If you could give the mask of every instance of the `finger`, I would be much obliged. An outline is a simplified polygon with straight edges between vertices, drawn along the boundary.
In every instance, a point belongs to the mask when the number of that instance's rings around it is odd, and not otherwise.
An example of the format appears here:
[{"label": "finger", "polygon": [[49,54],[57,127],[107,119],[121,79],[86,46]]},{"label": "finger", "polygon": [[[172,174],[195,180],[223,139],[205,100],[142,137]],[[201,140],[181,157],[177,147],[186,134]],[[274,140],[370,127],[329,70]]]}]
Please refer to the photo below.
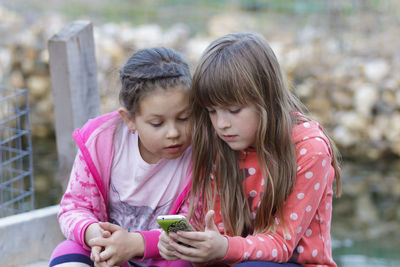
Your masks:
[{"label": "finger", "polygon": [[108,240],[105,238],[99,237],[95,237],[97,238],[91,238],[93,239],[89,240],[88,245],[92,247],[94,246],[98,246],[103,247],[107,245],[108,244]]},{"label": "finger", "polygon": [[[169,243],[174,241],[170,240],[166,242],[165,242],[161,240],[160,239],[157,245],[159,249],[160,250],[165,252],[163,253],[170,254],[167,252],[171,251],[176,250],[170,245],[171,244]],[[171,253],[170,255],[172,255]]]},{"label": "finger", "polygon": [[169,241],[167,245],[173,248],[173,249],[177,249],[178,247],[176,246],[191,247],[196,248],[200,248],[203,241],[207,239],[204,232],[198,232],[198,234],[193,235],[193,234],[187,237],[185,236],[187,232],[182,231],[182,232],[179,231],[175,238],[171,239],[170,243]]},{"label": "finger", "polygon": [[99,255],[101,251],[101,247],[99,246],[93,246],[91,251],[91,255],[93,255],[93,259],[91,259],[95,262],[99,262],[100,261],[100,257]]},{"label": "finger", "polygon": [[102,237],[105,238],[109,238],[111,236],[111,232],[104,230],[102,233]]},{"label": "finger", "polygon": [[204,263],[204,262],[203,258],[197,257],[196,254],[189,254],[180,253],[179,251],[175,251],[174,254],[176,258],[186,261],[194,263]]},{"label": "finger", "polygon": [[101,262],[95,262],[94,265],[96,267],[110,267],[106,265],[108,264],[107,263],[103,261]]},{"label": "finger", "polygon": [[122,228],[118,225],[107,222],[99,222],[100,227],[105,231],[110,231],[108,232],[112,233],[116,231],[121,229]]},{"label": "finger", "polygon": [[94,267],[108,267],[106,263],[104,262],[95,262],[94,265]]},{"label": "finger", "polygon": [[159,241],[167,244],[168,243],[171,241],[171,236],[172,238],[174,233],[171,233],[170,236],[168,235],[164,232],[162,232],[159,237]]},{"label": "finger", "polygon": [[[176,256],[172,253],[176,250],[168,243],[173,242],[173,241],[167,237],[168,238],[163,237],[165,238],[163,239],[160,234],[160,238],[158,243],[157,246],[161,256],[165,259],[170,260],[176,260]],[[164,242],[164,239],[168,241]]]},{"label": "finger", "polygon": [[115,253],[115,251],[111,249],[106,249],[102,251],[99,255],[101,261],[106,261],[110,260],[110,259]]},{"label": "finger", "polygon": [[205,218],[205,222],[206,226],[205,231],[218,231],[218,229],[216,225],[215,224],[214,219],[215,211],[213,210],[209,210],[206,215]]},{"label": "finger", "polygon": [[[206,236],[205,232],[194,232],[178,231],[175,237],[173,234],[173,238],[170,238],[175,241],[179,241],[185,243],[189,242],[190,243],[203,241],[207,239],[207,234]],[[170,237],[172,234],[171,232]]]},{"label": "finger", "polygon": [[209,253],[204,254],[206,253],[200,249],[195,248],[191,247],[186,247],[178,244],[178,246],[174,245],[173,245],[176,249],[173,253],[174,255],[180,259],[190,262],[195,263],[204,263],[209,261]]},{"label": "finger", "polygon": [[179,258],[178,257],[174,255],[170,256],[164,254],[160,252],[161,257],[166,260],[171,261],[175,261],[181,259]]},{"label": "finger", "polygon": [[175,252],[178,252],[183,255],[195,255],[197,254],[199,250],[195,247],[198,243],[195,243],[193,247],[188,240],[186,243],[185,243],[181,241],[177,242],[171,241],[168,245],[173,248],[168,249],[172,252],[174,252],[175,257],[176,256]]},{"label": "finger", "polygon": [[[180,231],[179,234],[175,234],[174,237],[175,238],[171,238],[173,242],[172,244],[177,243],[175,244],[180,244],[186,246],[197,247],[199,243],[203,239],[197,239],[199,238],[194,239],[191,237],[188,238],[180,234],[182,233]],[[185,233],[184,231],[183,233]]]},{"label": "finger", "polygon": [[113,267],[115,265],[115,261],[112,257],[111,259],[107,260],[107,266]]},{"label": "finger", "polygon": [[179,258],[172,253],[171,255],[169,254],[163,253],[161,250],[160,253],[161,257],[165,259],[165,260],[172,261],[179,260]]},{"label": "finger", "polygon": [[167,235],[168,239],[168,240],[165,241],[169,241],[168,242],[172,240],[177,240],[179,236],[178,235],[176,232],[171,232]]},{"label": "finger", "polygon": [[165,259],[171,261],[177,260],[180,258],[178,258],[174,255],[174,251],[176,250],[169,250],[164,247],[159,244],[158,247],[160,255]]}]

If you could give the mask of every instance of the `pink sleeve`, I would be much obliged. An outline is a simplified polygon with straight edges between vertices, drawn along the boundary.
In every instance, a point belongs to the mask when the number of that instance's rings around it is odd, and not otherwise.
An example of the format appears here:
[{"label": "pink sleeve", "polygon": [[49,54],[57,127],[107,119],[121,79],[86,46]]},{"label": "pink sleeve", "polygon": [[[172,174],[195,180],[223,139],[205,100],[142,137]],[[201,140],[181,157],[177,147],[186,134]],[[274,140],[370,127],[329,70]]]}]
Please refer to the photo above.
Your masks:
[{"label": "pink sleeve", "polygon": [[90,173],[87,168],[85,161],[83,159],[82,154],[78,150],[72,169],[69,182],[66,191],[63,196],[60,203],[60,210],[58,216],[58,218],[61,230],[67,239],[73,240],[82,245],[85,249],[90,250],[90,248],[84,243],[84,234],[87,227],[92,223],[97,222],[100,220],[94,215],[93,210],[97,207],[93,207],[93,198],[100,198],[100,195]]},{"label": "pink sleeve", "polygon": [[287,199],[284,206],[284,221],[287,231],[283,232],[282,223],[276,219],[277,229],[276,233],[269,233],[254,235],[250,235],[245,238],[238,236],[232,237],[228,237],[228,250],[226,255],[221,261],[227,264],[235,264],[245,260],[253,260],[277,262],[287,262],[291,257],[299,241],[307,231],[312,231],[309,227],[310,223],[315,216],[318,207],[325,190],[327,186],[328,176],[332,175],[331,158],[327,144],[316,139],[311,138],[296,147],[298,160],[298,164],[297,179],[294,187]]},{"label": "pink sleeve", "polygon": [[141,234],[143,238],[145,243],[145,247],[144,254],[142,258],[136,258],[136,260],[159,259],[158,258],[162,259],[160,253],[159,255],[158,244],[159,237],[160,235],[162,230],[160,229],[153,229],[155,230],[143,231],[136,231]]}]

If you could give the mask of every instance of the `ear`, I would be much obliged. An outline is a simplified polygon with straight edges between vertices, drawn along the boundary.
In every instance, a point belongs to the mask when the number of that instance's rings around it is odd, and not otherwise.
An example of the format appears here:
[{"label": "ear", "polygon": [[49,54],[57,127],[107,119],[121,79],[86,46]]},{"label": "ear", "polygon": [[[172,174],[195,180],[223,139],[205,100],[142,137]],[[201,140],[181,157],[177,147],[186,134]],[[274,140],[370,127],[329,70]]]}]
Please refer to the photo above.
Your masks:
[{"label": "ear", "polygon": [[120,108],[119,107],[118,112],[120,116],[124,122],[132,132],[136,130],[136,125],[134,116],[133,116],[124,108]]}]

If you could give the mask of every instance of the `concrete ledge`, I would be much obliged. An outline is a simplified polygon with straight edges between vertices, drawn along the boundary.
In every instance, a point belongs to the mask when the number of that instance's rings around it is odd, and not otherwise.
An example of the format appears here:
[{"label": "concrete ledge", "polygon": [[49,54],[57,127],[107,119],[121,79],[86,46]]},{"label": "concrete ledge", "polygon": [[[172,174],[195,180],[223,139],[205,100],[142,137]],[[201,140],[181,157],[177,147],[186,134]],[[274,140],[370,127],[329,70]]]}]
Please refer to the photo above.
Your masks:
[{"label": "concrete ledge", "polygon": [[58,220],[57,219],[58,205],[53,206],[3,218],[0,218],[0,266],[22,266],[33,262],[44,261],[48,261],[51,254],[56,245],[65,239],[59,228]]}]

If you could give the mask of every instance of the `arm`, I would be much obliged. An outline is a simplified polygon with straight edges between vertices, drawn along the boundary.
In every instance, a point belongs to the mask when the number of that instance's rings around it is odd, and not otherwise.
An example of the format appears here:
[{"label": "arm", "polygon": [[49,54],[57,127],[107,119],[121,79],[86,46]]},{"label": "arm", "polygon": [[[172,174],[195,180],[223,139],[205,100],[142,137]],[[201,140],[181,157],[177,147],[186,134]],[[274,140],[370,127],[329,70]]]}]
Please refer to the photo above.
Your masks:
[{"label": "arm", "polygon": [[100,211],[101,199],[98,189],[93,180],[93,178],[87,167],[82,155],[79,150],[75,159],[72,169],[69,182],[65,194],[64,194],[60,203],[60,210],[58,217],[61,230],[67,239],[73,240],[82,245],[85,249],[90,250],[90,249],[85,242],[85,234],[86,230],[91,224],[99,222],[101,220],[106,220],[105,213],[102,219]]},{"label": "arm", "polygon": [[[283,232],[282,222],[278,223],[277,230],[275,233],[266,233],[255,235],[250,235],[245,238],[238,236],[233,237],[217,235],[218,231],[214,231],[213,238],[206,241],[210,234],[206,232],[181,232],[176,236],[170,234],[170,238],[176,241],[168,245],[169,240],[162,246],[170,252],[163,252],[167,255],[179,255],[179,258],[189,261],[198,263],[207,262],[215,260],[231,265],[238,263],[245,260],[253,260],[279,262],[287,262],[291,257],[299,241],[303,236],[308,234],[308,228],[315,215],[321,199],[327,187],[327,178],[331,171],[330,161],[332,160],[327,147],[324,143],[314,140],[303,142],[297,148],[298,152],[305,148],[310,152],[303,156],[299,155],[297,179],[294,187],[291,193],[288,197],[283,208],[285,224],[287,230]],[[182,242],[192,246],[192,248],[187,248],[176,243],[178,241]],[[208,249],[213,252],[202,258],[198,258]],[[228,243],[227,247],[224,246],[221,237],[227,239]],[[220,259],[220,255],[224,255]]]},{"label": "arm", "polygon": [[[271,233],[259,234],[255,236],[251,235],[246,238],[240,237],[227,237],[229,242],[228,252],[221,261],[230,264],[237,263],[244,260],[257,260],[277,262],[287,262],[293,255],[300,239],[312,235],[312,231],[309,227],[313,219],[316,219],[316,212],[321,200],[327,189],[329,175],[332,175],[331,158],[328,148],[325,143],[313,139],[301,143],[297,148],[298,156],[298,169],[296,182],[284,205],[284,223],[286,227],[286,231],[282,228],[282,223],[278,223],[277,229],[276,233]],[[301,155],[299,152],[307,150],[307,154]]]}]

